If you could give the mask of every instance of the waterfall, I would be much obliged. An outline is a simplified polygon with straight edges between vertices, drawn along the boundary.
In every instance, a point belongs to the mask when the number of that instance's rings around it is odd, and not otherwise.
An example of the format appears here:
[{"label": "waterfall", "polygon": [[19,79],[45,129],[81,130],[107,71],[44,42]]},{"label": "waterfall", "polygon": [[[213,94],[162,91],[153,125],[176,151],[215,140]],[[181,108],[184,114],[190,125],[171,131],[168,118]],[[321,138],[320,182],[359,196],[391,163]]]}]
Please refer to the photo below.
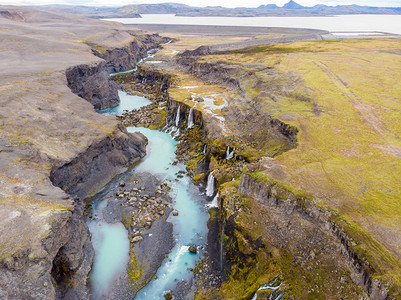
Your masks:
[{"label": "waterfall", "polygon": [[214,179],[213,172],[215,171],[212,171],[209,175],[208,177],[206,189],[206,196],[209,197],[213,196],[214,192],[215,185],[214,183]]},{"label": "waterfall", "polygon": [[252,298],[252,300],[256,300],[257,299],[257,291],[266,290],[267,289],[271,290],[271,293],[269,299],[273,300],[278,300],[282,298],[284,296],[285,292],[286,291],[282,291],[275,299],[276,293],[276,292],[281,286],[283,282],[282,280],[278,286],[274,286],[274,285],[277,281],[279,278],[279,276],[275,278],[275,279],[268,283],[260,286],[259,288],[255,293]]},{"label": "waterfall", "polygon": [[[223,252],[224,238],[225,230],[226,220],[224,217],[221,230],[220,251],[220,270],[223,271]],[[256,293],[255,294],[256,296]]]},{"label": "waterfall", "polygon": [[207,204],[206,203],[206,207],[211,208],[209,209],[214,208],[218,208],[218,204],[219,192],[217,192],[215,196],[211,202]]},{"label": "waterfall", "polygon": [[180,117],[180,106],[178,106],[177,113],[175,121],[175,124],[177,128],[179,127]]},{"label": "waterfall", "polygon": [[230,147],[228,146],[226,151],[226,155],[225,159],[228,160],[232,159],[234,155],[235,148],[235,146],[231,152],[230,151]]},{"label": "waterfall", "polygon": [[203,148],[203,149],[202,153],[205,154],[206,154],[207,148],[207,144],[205,144]]},{"label": "waterfall", "polygon": [[189,112],[188,119],[188,121],[187,128],[190,129],[194,127],[194,119],[193,108],[191,108]]}]

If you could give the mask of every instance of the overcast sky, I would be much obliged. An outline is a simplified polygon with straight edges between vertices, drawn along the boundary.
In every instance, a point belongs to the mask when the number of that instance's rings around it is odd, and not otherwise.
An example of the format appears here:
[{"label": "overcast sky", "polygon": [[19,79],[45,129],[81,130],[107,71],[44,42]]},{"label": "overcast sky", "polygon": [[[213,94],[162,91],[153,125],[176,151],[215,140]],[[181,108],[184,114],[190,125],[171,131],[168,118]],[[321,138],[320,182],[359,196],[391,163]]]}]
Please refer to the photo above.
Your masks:
[{"label": "overcast sky", "polygon": [[[0,0],[0,4],[30,5],[41,4],[62,4],[100,6],[121,6],[130,4],[149,3],[158,3],[169,2],[182,3],[193,6],[213,6],[236,7],[256,7],[263,4],[275,4],[281,6],[290,0],[246,0],[248,1],[240,0],[183,0],[132,0]],[[336,5],[342,4],[343,5],[353,4],[375,6],[379,6],[381,7],[386,6],[401,7],[401,0],[385,0],[381,1],[377,0],[353,0],[349,1],[333,0],[295,0],[296,2],[305,6],[312,6],[317,4]]]}]

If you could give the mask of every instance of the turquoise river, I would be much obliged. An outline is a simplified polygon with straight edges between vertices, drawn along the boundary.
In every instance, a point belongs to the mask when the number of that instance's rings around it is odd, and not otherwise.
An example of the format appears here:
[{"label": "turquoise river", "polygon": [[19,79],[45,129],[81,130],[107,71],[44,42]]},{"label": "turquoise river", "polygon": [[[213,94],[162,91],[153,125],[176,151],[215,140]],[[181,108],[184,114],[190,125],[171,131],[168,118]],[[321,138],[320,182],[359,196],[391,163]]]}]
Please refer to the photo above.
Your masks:
[{"label": "turquoise river", "polygon": [[[168,219],[173,223],[175,246],[158,270],[155,278],[150,281],[148,285],[138,292],[135,299],[164,299],[164,294],[173,289],[178,282],[189,278],[191,274],[190,268],[194,268],[202,253],[202,249],[206,242],[208,213],[209,207],[206,202],[206,198],[192,182],[190,178],[186,175],[178,180],[176,173],[185,170],[185,166],[179,164],[173,165],[177,143],[168,133],[147,129],[149,128],[127,127],[128,132],[140,132],[148,138],[147,156],[129,172],[147,172],[164,182],[168,182],[171,188],[170,195],[173,200],[173,208],[179,211],[179,216]],[[93,267],[90,276],[90,282],[92,293],[92,299],[109,299],[109,292],[121,272],[127,271],[129,256],[129,247],[128,232],[120,221],[111,225],[102,218],[102,211],[107,205],[108,200],[102,197],[115,185],[110,184],[105,190],[92,199],[93,213],[97,218],[87,220],[89,229],[92,235],[92,241],[95,251],[95,257]],[[137,109],[150,103],[148,99],[132,95],[119,91],[121,101],[120,105],[114,108],[101,111],[98,113],[119,115],[125,110]],[[196,255],[190,253],[187,247],[194,244],[200,246]]]}]

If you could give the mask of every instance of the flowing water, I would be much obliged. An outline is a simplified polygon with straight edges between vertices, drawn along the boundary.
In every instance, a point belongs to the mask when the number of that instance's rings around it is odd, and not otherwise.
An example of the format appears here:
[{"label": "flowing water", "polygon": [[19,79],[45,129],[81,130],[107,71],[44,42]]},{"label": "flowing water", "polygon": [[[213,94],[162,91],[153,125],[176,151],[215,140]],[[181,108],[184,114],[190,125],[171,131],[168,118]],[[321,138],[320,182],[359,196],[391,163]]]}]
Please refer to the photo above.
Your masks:
[{"label": "flowing water", "polygon": [[[280,277],[276,277],[275,279],[270,282],[259,287],[260,288],[256,291],[251,300],[257,300],[257,292],[259,291],[266,290],[270,290],[271,292],[269,298],[269,300],[280,300],[285,295],[285,291],[284,290],[278,293],[281,286],[283,282],[282,280],[278,285],[275,285],[279,278]],[[278,294],[276,297],[277,292]]]},{"label": "flowing water", "polygon": [[225,160],[226,158],[226,160],[230,160],[232,159],[234,155],[235,147],[231,150],[233,151],[230,151],[230,147],[228,145],[226,152]]},{"label": "flowing water", "polygon": [[178,129],[180,122],[180,106],[178,106],[176,115],[175,124]]},{"label": "flowing water", "polygon": [[190,129],[194,127],[194,117],[193,108],[191,108],[189,112],[188,119],[187,129]]},{"label": "flowing water", "polygon": [[129,246],[128,233],[127,231],[121,222],[110,224],[104,221],[102,213],[107,204],[108,199],[102,199],[104,192],[92,200],[93,206],[92,214],[97,218],[87,222],[90,231],[92,235],[92,243],[95,250],[95,256],[93,266],[90,275],[90,281],[92,293],[92,299],[106,299],[111,285],[117,278],[119,274],[125,267],[129,260]]},{"label": "flowing water", "polygon": [[[128,132],[140,132],[146,136],[149,142],[146,156],[132,171],[145,171],[168,183],[171,188],[170,195],[174,201],[174,209],[179,211],[178,217],[169,217],[174,225],[174,238],[176,244],[157,272],[157,279],[154,279],[138,293],[135,299],[164,299],[164,294],[175,286],[178,281],[188,278],[191,274],[190,268],[194,268],[200,256],[206,242],[207,234],[208,207],[206,207],[204,198],[188,176],[178,179],[177,173],[185,169],[183,165],[173,165],[177,143],[169,134],[155,130],[145,128],[127,127]],[[93,268],[90,274],[90,281],[93,299],[109,299],[109,291],[120,275],[126,269],[129,259],[129,244],[127,231],[121,222],[110,224],[105,221],[102,214],[103,209],[107,206],[107,200],[102,197],[110,190],[106,190],[91,200],[93,207],[92,214],[94,218],[87,221],[92,237],[92,241],[95,251],[95,256]],[[98,111],[103,114],[112,114],[119,115],[125,110],[137,109],[151,102],[145,98],[130,95],[119,91],[121,102],[116,108]],[[192,254],[187,250],[190,245],[198,245],[198,254]],[[179,115],[179,108],[176,114]]]},{"label": "flowing water", "polygon": [[219,192],[217,192],[215,196],[211,202],[206,205],[206,207],[211,208],[218,208],[218,202],[219,196]]},{"label": "flowing water", "polygon": [[209,197],[213,196],[215,187],[215,179],[212,171],[208,176],[207,184],[206,189],[206,196]]},{"label": "flowing water", "polygon": [[[175,158],[176,142],[169,134],[162,132],[145,128],[128,127],[128,132],[140,132],[149,138],[150,151],[144,161],[135,170],[151,172],[160,179],[164,181],[170,182],[171,190],[170,194],[174,201],[174,208],[179,211],[179,216],[170,219],[174,225],[174,236],[176,244],[166,260],[156,274],[157,278],[152,280],[149,284],[138,293],[135,299],[164,299],[164,293],[172,289],[178,281],[187,278],[192,273],[188,270],[194,267],[196,262],[199,258],[199,254],[194,255],[188,251],[188,246],[193,245],[202,246],[205,244],[207,235],[207,221],[209,216],[206,207],[200,204],[205,201],[199,194],[198,188],[193,185],[190,178],[186,175],[176,182],[176,174],[185,167],[181,165],[172,165]],[[202,249],[198,247],[198,253],[202,253]]]},{"label": "flowing water", "polygon": [[121,115],[125,110],[130,111],[136,109],[138,109],[151,103],[151,101],[144,97],[134,95],[130,95],[123,91],[119,90],[118,94],[120,98],[120,104],[112,108],[108,108],[103,110],[100,110],[97,112],[106,115]]}]

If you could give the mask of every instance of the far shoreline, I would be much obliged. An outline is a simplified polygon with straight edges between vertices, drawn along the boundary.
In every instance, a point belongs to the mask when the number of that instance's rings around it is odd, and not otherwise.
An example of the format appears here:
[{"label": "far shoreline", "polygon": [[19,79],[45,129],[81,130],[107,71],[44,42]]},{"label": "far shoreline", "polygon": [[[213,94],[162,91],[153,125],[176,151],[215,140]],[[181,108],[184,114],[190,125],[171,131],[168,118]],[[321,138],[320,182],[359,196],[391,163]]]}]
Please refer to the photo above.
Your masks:
[{"label": "far shoreline", "polygon": [[142,18],[106,18],[101,20],[122,23],[128,25],[134,25],[141,28],[143,25],[184,26],[212,26],[256,28],[270,28],[316,30],[320,30],[332,32],[338,31],[343,32],[385,32],[391,34],[401,35],[401,15],[374,15],[367,14],[326,16],[288,17],[284,16],[274,17],[183,17],[172,14],[141,14]]}]

